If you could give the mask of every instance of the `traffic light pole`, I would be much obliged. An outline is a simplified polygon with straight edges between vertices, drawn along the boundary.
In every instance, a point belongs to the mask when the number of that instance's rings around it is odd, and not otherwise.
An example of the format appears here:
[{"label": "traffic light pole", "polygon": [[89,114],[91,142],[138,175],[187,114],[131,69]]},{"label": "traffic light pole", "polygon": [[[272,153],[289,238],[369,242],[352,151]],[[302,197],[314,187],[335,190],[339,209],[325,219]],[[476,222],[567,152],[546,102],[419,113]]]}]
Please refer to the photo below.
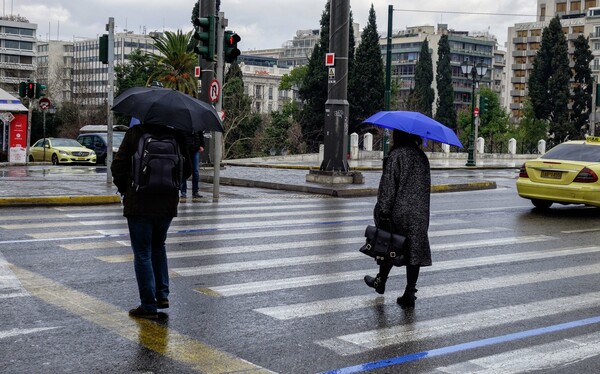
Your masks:
[{"label": "traffic light pole", "polygon": [[[215,65],[216,73],[216,78],[223,88],[224,59],[223,50],[224,29],[227,25],[227,22],[224,18],[224,12],[219,12],[216,29],[217,33],[216,44],[218,58]],[[217,202],[219,198],[220,176],[220,167],[222,156],[222,132],[213,132],[214,145],[213,150],[213,165],[214,169],[213,176],[213,201]],[[222,110],[223,92],[221,92],[214,108],[218,111]]]},{"label": "traffic light pole", "polygon": [[110,16],[108,25],[106,25],[108,33],[108,84],[109,88],[108,93],[107,118],[107,153],[106,157],[107,173],[107,184],[112,184],[112,177],[111,166],[113,158],[113,114],[111,109],[113,105],[114,89],[114,18]]}]

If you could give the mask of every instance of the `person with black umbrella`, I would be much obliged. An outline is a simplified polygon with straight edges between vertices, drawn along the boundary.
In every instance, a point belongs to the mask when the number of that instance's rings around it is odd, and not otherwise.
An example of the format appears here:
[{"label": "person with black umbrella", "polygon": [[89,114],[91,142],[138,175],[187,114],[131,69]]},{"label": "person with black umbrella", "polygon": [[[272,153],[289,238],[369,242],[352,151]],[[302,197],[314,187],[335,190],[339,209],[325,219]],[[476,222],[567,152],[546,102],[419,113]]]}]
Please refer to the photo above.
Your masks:
[{"label": "person with black umbrella", "polygon": [[187,179],[191,174],[191,164],[185,140],[182,132],[160,124],[143,123],[132,127],[127,131],[111,166],[114,183],[123,197],[124,215],[127,219],[131,244],[134,256],[134,267],[141,304],[128,312],[130,316],[151,319],[158,318],[157,309],[169,308],[169,280],[165,241],[173,217],[177,216],[177,209],[179,201],[179,188],[182,179]]}]

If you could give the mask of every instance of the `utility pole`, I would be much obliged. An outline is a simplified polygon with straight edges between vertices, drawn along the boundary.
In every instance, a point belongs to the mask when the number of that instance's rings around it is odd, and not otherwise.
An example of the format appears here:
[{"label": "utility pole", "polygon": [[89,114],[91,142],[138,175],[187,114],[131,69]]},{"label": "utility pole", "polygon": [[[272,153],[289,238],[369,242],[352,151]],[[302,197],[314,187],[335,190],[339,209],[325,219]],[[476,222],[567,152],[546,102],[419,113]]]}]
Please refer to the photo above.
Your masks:
[{"label": "utility pole", "polygon": [[[388,25],[386,43],[386,59],[385,82],[385,95],[384,110],[389,111],[391,104],[391,81],[392,45],[392,34],[393,12],[393,5],[388,5]],[[385,158],[388,152],[389,133],[389,129],[384,129],[383,144],[383,154]]]},{"label": "utility pole", "polygon": [[107,126],[107,154],[106,158],[107,172],[107,183],[112,184],[112,177],[111,166],[113,158],[113,114],[111,109],[113,105],[114,97],[114,18],[110,17],[107,25],[106,26],[106,31],[108,31],[108,85]]}]

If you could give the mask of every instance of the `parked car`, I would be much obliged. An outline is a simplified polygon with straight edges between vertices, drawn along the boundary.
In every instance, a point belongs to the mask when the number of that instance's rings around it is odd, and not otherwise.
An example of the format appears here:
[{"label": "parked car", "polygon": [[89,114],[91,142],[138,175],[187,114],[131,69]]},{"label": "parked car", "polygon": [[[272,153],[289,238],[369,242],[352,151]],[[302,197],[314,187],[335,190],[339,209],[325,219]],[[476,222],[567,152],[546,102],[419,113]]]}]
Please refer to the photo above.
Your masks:
[{"label": "parked car", "polygon": [[[100,164],[106,165],[108,137],[107,133],[83,133],[78,136],[77,139],[78,142],[85,147],[92,150],[96,153],[97,157],[97,163]],[[112,140],[113,155],[117,152],[120,145],[121,144],[125,134],[125,132],[113,132],[113,142]]]},{"label": "parked car", "polygon": [[553,148],[538,159],[528,161],[521,167],[517,184],[518,195],[530,200],[536,208],[548,209],[553,203],[568,204],[583,204],[600,207],[600,184],[598,176],[600,172],[600,137],[587,137],[586,140],[572,141],[565,142]]},{"label": "parked car", "polygon": [[44,161],[52,161],[52,164],[57,165],[63,163],[75,163],[96,164],[96,155],[94,151],[84,147],[74,139],[60,138],[44,138],[37,141],[34,145],[30,147],[29,158],[29,162]]}]

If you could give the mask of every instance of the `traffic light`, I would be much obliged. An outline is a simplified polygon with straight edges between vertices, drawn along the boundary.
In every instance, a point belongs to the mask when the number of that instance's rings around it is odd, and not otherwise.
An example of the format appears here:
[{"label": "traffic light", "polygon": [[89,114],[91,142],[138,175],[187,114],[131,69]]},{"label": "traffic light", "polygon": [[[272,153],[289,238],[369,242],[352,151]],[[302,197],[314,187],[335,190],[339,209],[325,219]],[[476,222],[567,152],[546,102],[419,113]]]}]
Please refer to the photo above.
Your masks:
[{"label": "traffic light", "polygon": [[99,37],[99,61],[100,61],[104,64],[108,64],[108,36],[107,34],[103,34],[103,35]]},{"label": "traffic light", "polygon": [[36,83],[35,94],[35,98],[39,99],[40,98],[43,96],[45,96],[45,93],[46,85],[40,84],[41,83]]},{"label": "traffic light", "polygon": [[224,31],[224,42],[223,46],[224,59],[226,63],[230,63],[234,62],[241,53],[237,46],[237,42],[241,41],[241,37],[233,31]]},{"label": "traffic light", "polygon": [[489,100],[487,97],[481,96],[480,97],[480,116],[485,114],[489,109]]},{"label": "traffic light", "polygon": [[194,48],[194,52],[209,61],[214,61],[214,57],[216,48],[215,37],[215,16],[209,16],[205,18],[194,18],[193,23],[195,27],[194,38],[198,43]]},{"label": "traffic light", "polygon": [[35,83],[31,82],[27,82],[26,85],[26,96],[29,98],[34,98],[35,96],[35,90],[36,86]]},{"label": "traffic light", "polygon": [[20,82],[19,85],[19,97],[23,98],[26,97],[26,91],[27,83],[25,82]]}]

